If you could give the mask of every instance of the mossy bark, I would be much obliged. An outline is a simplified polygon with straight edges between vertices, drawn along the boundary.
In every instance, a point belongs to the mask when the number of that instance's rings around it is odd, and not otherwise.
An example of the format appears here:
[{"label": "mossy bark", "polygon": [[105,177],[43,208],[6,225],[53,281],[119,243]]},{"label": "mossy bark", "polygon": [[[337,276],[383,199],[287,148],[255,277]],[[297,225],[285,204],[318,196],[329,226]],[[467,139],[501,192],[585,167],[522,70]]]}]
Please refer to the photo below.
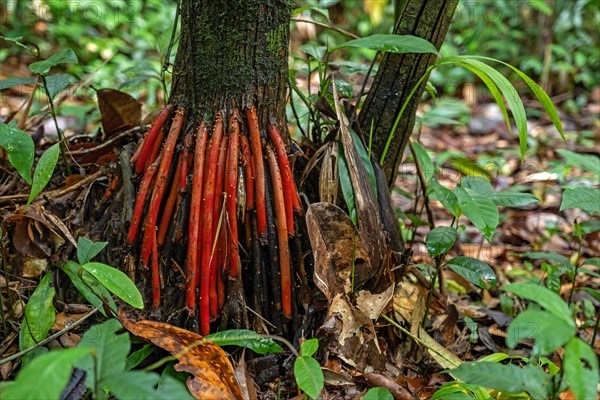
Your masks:
[{"label": "mossy bark", "polygon": [[288,81],[288,54],[289,32],[292,4],[287,0],[268,1],[264,0],[189,0],[181,2],[181,34],[179,48],[175,62],[171,102],[185,106],[190,115],[210,117],[217,111],[235,104],[241,108],[256,105],[261,126],[267,126],[268,118],[275,118],[281,127],[285,127],[285,109]]},{"label": "mossy bark", "polygon": [[[359,122],[364,134],[368,135],[373,123],[373,153],[379,159],[384,150],[385,145],[397,115],[412,89],[425,72],[437,60],[434,54],[397,54],[385,53],[374,81],[359,116]],[[456,7],[458,0],[404,0],[399,2],[398,19],[394,33],[402,35],[413,35],[429,40],[439,50],[443,42]],[[382,167],[388,179],[390,186],[392,186],[405,148],[414,126],[416,110],[425,86],[424,83],[416,92],[404,112],[388,150]]]}]

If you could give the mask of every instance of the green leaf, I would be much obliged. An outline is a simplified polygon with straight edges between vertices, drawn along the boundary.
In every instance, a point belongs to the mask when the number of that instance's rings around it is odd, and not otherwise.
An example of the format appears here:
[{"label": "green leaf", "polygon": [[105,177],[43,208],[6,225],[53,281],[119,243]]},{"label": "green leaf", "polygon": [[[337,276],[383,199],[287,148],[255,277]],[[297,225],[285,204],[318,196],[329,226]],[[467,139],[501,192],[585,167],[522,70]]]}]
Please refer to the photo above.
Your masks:
[{"label": "green leaf", "polygon": [[549,354],[562,346],[574,336],[575,332],[575,327],[562,319],[546,311],[526,310],[518,315],[511,323],[508,328],[506,342],[509,348],[514,349],[519,342],[526,338],[531,338],[535,340],[536,346],[540,354]]},{"label": "green leaf", "polygon": [[317,44],[313,42],[310,42],[300,46],[299,49],[303,52],[311,56],[316,60],[322,61],[324,57],[327,49],[327,47],[326,46],[322,46]]},{"label": "green leaf", "polygon": [[427,184],[435,173],[435,169],[434,165],[425,148],[421,144],[417,142],[410,143],[415,153],[417,162],[425,178],[425,184]]},{"label": "green leaf", "polygon": [[311,357],[318,349],[319,344],[318,339],[314,338],[304,342],[301,346],[301,355],[304,356]]},{"label": "green leaf", "polygon": [[132,306],[139,309],[143,309],[143,300],[141,294],[133,282],[122,272],[117,269],[102,263],[92,262],[82,265],[82,268],[91,274],[111,292]]},{"label": "green leaf", "polygon": [[570,260],[566,257],[554,252],[527,252],[521,254],[521,256],[533,259],[546,259],[552,261],[557,264],[566,267],[570,271],[576,268],[571,264]]},{"label": "green leaf", "polygon": [[51,68],[57,65],[65,63],[78,63],[78,60],[75,54],[70,48],[66,48],[53,55],[47,59],[30,64],[29,67],[32,73],[40,75],[47,75]]},{"label": "green leaf", "polygon": [[578,186],[580,187],[570,188],[564,190],[560,210],[561,211],[572,208],[580,208],[590,213],[600,213],[600,188],[591,188]]},{"label": "green leaf", "polygon": [[461,186],[468,192],[472,195],[478,195],[489,196],[494,190],[489,180],[480,176],[476,176],[470,175],[465,177],[461,181]]},{"label": "green leaf", "polygon": [[465,189],[460,186],[456,186],[455,191],[460,209],[465,215],[483,234],[487,240],[491,243],[492,238],[499,223],[499,213],[496,206],[489,197],[476,194],[477,195],[472,195]]},{"label": "green leaf", "polygon": [[82,358],[90,353],[89,349],[74,348],[55,350],[40,356],[32,361],[21,370],[12,384],[7,387],[0,390],[0,397],[4,400],[39,399],[58,400],[63,390],[69,381],[74,364]]},{"label": "green leaf", "polygon": [[283,349],[274,340],[266,338],[251,330],[238,329],[236,330],[229,330],[213,333],[206,336],[204,338],[222,347],[225,346],[240,346],[248,348],[258,354],[280,353]]},{"label": "green leaf", "polygon": [[394,400],[394,398],[390,392],[389,391],[389,390],[383,387],[373,387],[368,390],[365,395],[364,394],[363,400]]},{"label": "green leaf", "polygon": [[8,160],[26,182],[30,184],[32,183],[31,172],[35,154],[35,148],[31,136],[17,128],[15,125],[0,124],[0,147],[4,148],[8,155]]},{"label": "green leaf", "polygon": [[579,224],[581,228],[582,234],[585,235],[596,232],[600,231],[600,220],[591,220],[589,221],[583,221]]},{"label": "green leaf", "polygon": [[597,301],[600,302],[600,290],[598,290],[591,288],[586,287],[578,288],[578,289],[587,293],[591,296]]},{"label": "green leaf", "polygon": [[489,198],[493,201],[496,206],[501,206],[514,208],[521,207],[536,203],[539,203],[539,199],[532,194],[528,193],[524,193],[505,191],[497,191],[489,194]]},{"label": "green leaf", "polygon": [[[46,338],[48,333],[53,325],[55,320],[55,309],[53,305],[53,301],[55,294],[55,290],[51,285],[52,273],[47,273],[40,281],[30,298],[25,308],[25,315],[21,327],[19,335],[19,350],[24,350],[34,346],[38,342]],[[23,360],[24,364],[30,362],[33,355],[30,352]]]},{"label": "green leaf", "polygon": [[574,324],[568,304],[557,294],[542,286],[528,283],[514,283],[506,285],[503,289],[525,299],[535,302],[545,309],[573,326]]},{"label": "green leaf", "polygon": [[458,217],[460,214],[460,209],[458,205],[458,201],[456,195],[449,189],[443,186],[442,186],[435,178],[431,180],[429,187],[432,191],[430,195],[431,199],[439,201],[444,207],[448,211],[455,217]]},{"label": "green leaf", "polygon": [[32,186],[27,204],[28,205],[39,195],[52,177],[55,168],[58,160],[60,149],[60,143],[56,143],[50,147],[43,153],[38,162],[35,169]]},{"label": "green leaf", "polygon": [[434,45],[425,39],[419,37],[408,35],[382,34],[375,34],[373,35],[348,41],[330,50],[330,52],[343,48],[350,47],[356,47],[388,52],[399,54],[408,53],[428,53],[439,54]]},{"label": "green leaf", "polygon": [[564,134],[562,123],[555,107],[551,99],[547,93],[534,81],[527,75],[517,68],[505,62],[491,58],[482,56],[470,56],[471,58],[482,59],[500,63],[508,67],[518,74],[526,83],[541,104],[560,134],[563,140],[566,140]]},{"label": "green leaf", "polygon": [[49,95],[49,97],[53,100],[57,94],[64,90],[70,83],[76,82],[76,78],[71,75],[67,74],[57,74],[46,77],[46,85]]},{"label": "green leaf", "polygon": [[103,299],[107,301],[111,310],[116,313],[116,306],[109,292],[99,281],[86,271],[82,269],[80,265],[72,261],[68,261],[57,265],[67,275],[78,291],[87,301],[95,307],[98,307],[101,313],[106,316],[106,314],[103,308]]},{"label": "green leaf", "polygon": [[357,220],[355,205],[354,189],[353,188],[351,179],[350,174],[344,152],[342,141],[340,140],[338,143],[338,171],[340,180],[340,184],[343,196],[345,201],[348,208],[349,215],[351,219],[356,226]]},{"label": "green leaf", "polygon": [[600,258],[596,257],[594,257],[586,260],[581,264],[584,265],[591,265],[600,268]]},{"label": "green leaf", "polygon": [[142,348],[134,352],[127,357],[126,362],[125,370],[128,371],[136,367],[155,351],[156,348],[152,345],[146,343]]},{"label": "green leaf", "polygon": [[477,361],[486,362],[498,362],[506,360],[511,358],[512,357],[505,353],[494,353],[487,356],[482,357]]},{"label": "green leaf", "polygon": [[107,246],[109,242],[95,242],[85,237],[81,236],[78,239],[78,243],[77,254],[78,262],[83,265],[89,262]]},{"label": "green leaf", "polygon": [[578,400],[592,399],[597,396],[597,388],[599,380],[599,372],[598,359],[593,349],[586,343],[579,338],[573,337],[565,347],[563,366],[566,378],[573,393]]},{"label": "green leaf", "polygon": [[431,257],[435,257],[439,255],[443,254],[449,251],[456,241],[457,237],[457,232],[455,228],[451,227],[436,227],[430,231],[427,235],[426,240],[426,244],[428,252]]},{"label": "green leaf", "polygon": [[[444,61],[449,62],[453,62],[471,70],[477,74],[489,87],[488,83],[483,79],[482,74],[485,74],[501,92],[509,107],[516,122],[522,159],[525,154],[527,142],[527,122],[525,110],[519,94],[515,87],[511,84],[509,80],[498,71],[488,65],[469,56],[455,56],[445,58]],[[501,99],[499,100],[493,92],[492,94],[502,110],[503,104]]]},{"label": "green leaf", "polygon": [[16,86],[23,85],[33,84],[37,84],[37,80],[33,78],[26,77],[24,78],[18,77],[15,77],[7,79],[3,80],[0,80],[0,91]]},{"label": "green leaf", "polygon": [[455,272],[472,283],[484,289],[493,288],[496,284],[496,278],[494,272],[489,265],[477,259],[464,256],[460,256],[452,259],[447,262],[447,266],[451,268]]},{"label": "green leaf", "polygon": [[76,366],[87,373],[86,380],[86,384],[90,389],[95,390],[94,396],[98,399],[103,399],[107,398],[106,394],[103,389],[111,375],[124,372],[126,363],[126,358],[130,350],[131,345],[128,332],[117,334],[115,333],[123,328],[117,319],[110,319],[101,324],[92,326],[83,336],[77,348],[86,349],[93,349],[96,358],[88,357],[81,360]]},{"label": "green leaf", "polygon": [[321,369],[318,363],[314,358],[306,356],[302,356],[297,358],[294,364],[294,373],[297,385],[303,391],[312,399],[316,399],[324,386],[324,377]]},{"label": "green leaf", "polygon": [[114,396],[120,400],[153,400],[158,398],[155,388],[161,377],[156,373],[144,371],[128,371],[126,372],[114,373],[105,377],[104,382]]},{"label": "green leaf", "polygon": [[590,155],[573,152],[569,150],[565,149],[557,149],[556,151],[566,160],[566,164],[580,168],[583,172],[589,172],[593,174],[597,177],[600,177],[600,157],[594,155]]},{"label": "green leaf", "polygon": [[161,399],[193,400],[194,399],[190,393],[186,385],[186,380],[188,375],[182,372],[180,373],[174,370],[172,364],[169,364],[162,374],[158,385],[156,398]]},{"label": "green leaf", "polygon": [[342,79],[338,78],[334,80],[335,87],[336,89],[343,97],[350,98],[352,97],[353,89],[352,85],[348,82]]},{"label": "green leaf", "polygon": [[[472,400],[477,398],[472,395],[465,393],[470,385],[457,381],[453,381],[445,384],[434,393],[430,400]],[[468,393],[472,393],[470,389]]]},{"label": "green leaf", "polygon": [[550,386],[550,376],[544,372],[541,368],[530,366],[523,368],[511,364],[505,365],[497,363],[485,362],[465,362],[457,368],[449,371],[453,376],[466,382],[482,386],[504,392],[516,393],[527,392],[533,397],[537,399],[546,399]]}]

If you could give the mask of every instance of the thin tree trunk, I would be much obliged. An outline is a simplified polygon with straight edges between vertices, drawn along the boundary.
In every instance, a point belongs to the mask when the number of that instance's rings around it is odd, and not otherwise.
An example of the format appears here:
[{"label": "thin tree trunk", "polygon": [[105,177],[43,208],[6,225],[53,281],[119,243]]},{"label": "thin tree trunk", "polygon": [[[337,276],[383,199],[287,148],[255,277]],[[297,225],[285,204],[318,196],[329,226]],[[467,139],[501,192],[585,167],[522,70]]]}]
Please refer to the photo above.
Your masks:
[{"label": "thin tree trunk", "polygon": [[[373,84],[368,94],[359,117],[359,122],[364,135],[368,135],[373,125],[373,152],[376,158],[380,158],[397,115],[412,89],[428,68],[435,62],[436,56],[432,54],[398,54],[385,53]],[[417,36],[429,40],[439,50],[444,40],[458,0],[407,0],[398,2],[400,8],[398,21],[394,30],[396,34]],[[382,167],[388,179],[388,184],[392,186],[406,145],[414,127],[416,110],[425,86],[424,83],[416,92],[405,110],[396,130],[388,150]]]}]

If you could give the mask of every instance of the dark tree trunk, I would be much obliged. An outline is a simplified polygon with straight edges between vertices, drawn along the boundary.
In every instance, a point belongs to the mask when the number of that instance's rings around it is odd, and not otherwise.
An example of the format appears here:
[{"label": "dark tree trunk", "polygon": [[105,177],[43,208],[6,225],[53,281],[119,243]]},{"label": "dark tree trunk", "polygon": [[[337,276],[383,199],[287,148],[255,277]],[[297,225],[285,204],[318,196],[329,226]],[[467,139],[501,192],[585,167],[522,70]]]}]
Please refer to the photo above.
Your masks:
[{"label": "dark tree trunk", "polygon": [[[370,132],[372,122],[374,127],[373,144],[373,152],[378,160],[381,156],[397,115],[412,89],[425,72],[437,60],[434,54],[398,54],[386,53],[383,58],[373,84],[368,94],[359,116],[359,122],[363,132]],[[429,40],[439,50],[444,40],[458,0],[406,0],[399,2],[398,19],[394,33],[404,35],[413,35]],[[388,179],[389,185],[392,186],[406,145],[414,127],[416,110],[420,100],[425,84],[422,84],[410,101],[397,128],[388,150],[382,167]]]},{"label": "dark tree trunk", "polygon": [[262,0],[241,1],[237,0],[192,0],[181,2],[181,39],[175,62],[171,102],[185,107],[199,116],[214,115],[215,111],[230,106],[233,100],[240,109],[256,105],[261,126],[265,126],[269,118],[276,118],[279,126],[286,127],[285,110],[288,82],[288,56],[289,30],[292,6],[289,0],[266,1]]}]

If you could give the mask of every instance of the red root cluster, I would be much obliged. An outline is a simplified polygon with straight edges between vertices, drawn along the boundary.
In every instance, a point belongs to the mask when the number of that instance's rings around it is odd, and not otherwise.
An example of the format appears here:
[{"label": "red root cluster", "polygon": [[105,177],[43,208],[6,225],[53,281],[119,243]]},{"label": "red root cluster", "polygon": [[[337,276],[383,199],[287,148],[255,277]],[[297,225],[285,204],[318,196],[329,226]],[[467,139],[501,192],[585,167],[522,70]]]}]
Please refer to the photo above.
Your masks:
[{"label": "red root cluster", "polygon": [[[171,104],[160,112],[132,159],[136,174],[142,176],[127,237],[128,244],[132,245],[141,237],[140,264],[146,271],[150,265],[153,307],[160,307],[162,278],[160,269],[161,253],[167,242],[170,226],[174,224],[185,196],[189,199],[187,219],[187,235],[181,235],[186,246],[186,285],[185,303],[190,316],[195,315],[198,307],[200,332],[205,335],[210,332],[210,324],[219,314],[226,300],[226,282],[240,278],[241,268],[239,235],[247,238],[252,229],[249,216],[255,219],[257,238],[263,246],[275,242],[278,254],[281,298],[274,301],[288,320],[292,315],[292,271],[288,237],[294,234],[294,212],[301,209],[285,147],[277,126],[272,122],[267,126],[268,138],[261,136],[255,107],[244,109],[246,119],[234,108],[226,118],[223,112],[217,112],[212,126],[203,120],[195,132],[183,132],[185,113],[182,107],[173,111]],[[273,211],[276,228],[276,236],[268,236],[268,209]],[[267,186],[273,200],[268,205],[266,194]]]}]

